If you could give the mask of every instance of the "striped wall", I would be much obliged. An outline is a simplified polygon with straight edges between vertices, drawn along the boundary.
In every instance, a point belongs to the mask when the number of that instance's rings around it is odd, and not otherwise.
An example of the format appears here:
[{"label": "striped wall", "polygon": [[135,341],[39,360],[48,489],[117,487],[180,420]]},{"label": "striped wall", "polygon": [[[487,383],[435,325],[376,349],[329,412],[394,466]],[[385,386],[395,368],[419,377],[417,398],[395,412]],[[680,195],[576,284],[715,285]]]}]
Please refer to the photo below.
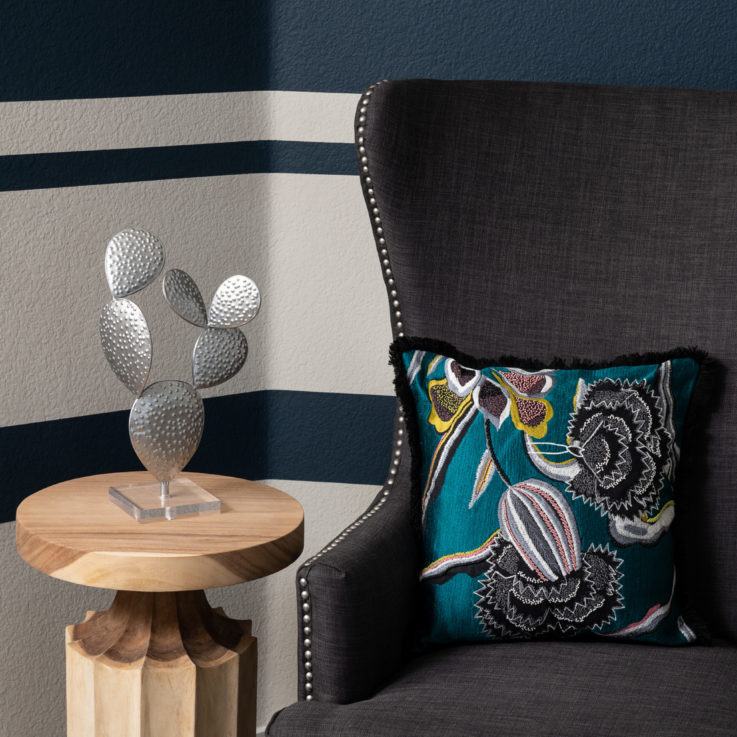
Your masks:
[{"label": "striped wall", "polygon": [[[207,394],[205,436],[190,468],[264,479],[298,497],[307,515],[306,556],[318,549],[364,508],[381,482],[388,462],[393,400],[387,353],[390,331],[384,289],[355,168],[352,121],[361,88],[384,77],[500,78],[727,88],[737,87],[737,24],[730,3],[613,1],[379,0],[368,5],[354,0],[221,0],[217,3],[132,0],[22,3],[10,0],[0,10],[0,255],[3,265],[0,287],[0,479],[0,736],[64,735],[63,625],[80,620],[87,608],[108,606],[110,593],[53,581],[25,566],[14,553],[14,509],[24,496],[52,482],[79,475],[140,467],[129,446],[125,424],[131,397],[110,373],[98,345],[97,316],[108,295],[101,262],[107,239],[125,226],[147,227],[165,243],[168,267],[184,268],[196,278],[207,300],[224,277],[239,272],[253,277],[263,291],[263,309],[245,329],[251,352],[242,374]],[[264,580],[210,593],[232,616],[253,617],[260,644],[259,724],[296,697],[293,567]],[[156,288],[136,295],[155,336],[153,378],[187,378],[196,328],[189,329],[166,308]]]},{"label": "striped wall", "polygon": [[[0,622],[0,638],[9,649],[0,663],[0,710],[18,718],[0,722],[0,734],[22,735],[30,716],[34,734],[60,735],[63,722],[63,625],[80,620],[87,608],[107,605],[108,594],[49,580],[32,571],[13,554],[14,508],[25,495],[61,479],[109,470],[139,468],[127,436],[126,415],[133,398],[111,373],[100,351],[96,327],[100,308],[109,298],[102,266],[105,245],[112,233],[131,225],[149,228],[164,241],[168,263],[194,274],[207,299],[225,276],[240,272],[252,276],[263,290],[263,308],[246,330],[251,351],[245,369],[232,381],[206,393],[206,433],[190,468],[268,480],[299,498],[307,517],[306,552],[314,552],[363,510],[381,482],[388,461],[393,402],[386,350],[390,337],[383,287],[357,177],[351,140],[356,94],[283,91],[248,91],[107,99],[0,102],[0,140],[9,142],[0,159],[1,248],[8,275],[0,284],[3,383],[0,468],[3,485],[0,534],[8,563],[0,573]],[[211,594],[235,616],[252,617],[261,643],[260,724],[296,695],[292,569],[268,580]],[[155,353],[152,379],[189,376],[189,358],[197,332],[172,315],[155,287],[135,296],[151,324]],[[21,618],[15,605],[31,610],[44,600],[41,617]],[[44,694],[44,708],[17,709],[35,694]],[[359,419],[369,428],[359,440],[355,434]],[[56,653],[49,669],[46,653]]]}]

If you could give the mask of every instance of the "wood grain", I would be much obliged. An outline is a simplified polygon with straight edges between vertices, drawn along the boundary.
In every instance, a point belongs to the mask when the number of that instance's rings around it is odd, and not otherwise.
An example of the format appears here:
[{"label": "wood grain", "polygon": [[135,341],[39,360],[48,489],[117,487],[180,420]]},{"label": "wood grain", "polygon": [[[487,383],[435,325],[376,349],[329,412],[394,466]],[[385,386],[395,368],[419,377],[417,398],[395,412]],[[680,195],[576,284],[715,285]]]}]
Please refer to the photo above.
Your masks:
[{"label": "wood grain", "polygon": [[253,737],[255,729],[257,646],[249,621],[230,620],[221,610],[211,609],[203,591],[178,593],[156,593],[120,591],[110,609],[104,612],[89,612],[83,623],[67,627],[67,737]]},{"label": "wood grain", "polygon": [[231,477],[187,472],[183,474],[222,500],[221,513],[139,523],[108,500],[109,486],[151,482],[151,476],[144,471],[85,477],[60,483],[33,494],[21,503],[16,514],[16,541],[19,554],[32,566],[53,577],[79,584],[130,591],[164,592],[197,590],[240,583],[273,573],[295,560],[303,547],[303,512],[299,503],[289,495],[266,485]]}]

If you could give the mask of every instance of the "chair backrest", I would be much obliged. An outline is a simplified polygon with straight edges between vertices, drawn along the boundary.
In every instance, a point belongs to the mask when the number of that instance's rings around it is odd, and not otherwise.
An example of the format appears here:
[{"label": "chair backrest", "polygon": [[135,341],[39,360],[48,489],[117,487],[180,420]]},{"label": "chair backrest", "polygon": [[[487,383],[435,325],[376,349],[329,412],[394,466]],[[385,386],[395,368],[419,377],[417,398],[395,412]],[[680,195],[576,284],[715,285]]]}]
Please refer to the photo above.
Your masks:
[{"label": "chair backrest", "polygon": [[709,473],[699,488],[691,489],[693,506],[680,529],[687,565],[683,574],[715,636],[737,639],[737,454],[735,369],[737,359],[737,92],[510,82],[413,80],[384,82],[370,88],[362,98],[355,121],[361,176],[387,285],[394,332],[442,339],[479,358],[512,355],[547,360],[556,356],[604,360],[624,354],[667,350],[679,346],[700,346],[728,367],[723,398],[710,424]]}]

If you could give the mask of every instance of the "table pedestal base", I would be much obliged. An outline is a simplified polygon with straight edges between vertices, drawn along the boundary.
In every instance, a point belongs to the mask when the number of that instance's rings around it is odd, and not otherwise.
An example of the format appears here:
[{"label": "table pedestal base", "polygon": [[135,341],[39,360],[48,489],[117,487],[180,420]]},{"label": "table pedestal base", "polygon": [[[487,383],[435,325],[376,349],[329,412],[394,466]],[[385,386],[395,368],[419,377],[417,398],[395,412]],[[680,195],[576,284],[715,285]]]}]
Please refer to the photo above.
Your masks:
[{"label": "table pedestal base", "polygon": [[221,610],[210,607],[203,591],[168,593],[152,593],[119,591],[109,611],[88,613],[83,623],[66,627],[67,737],[250,737],[255,735],[257,643],[251,632],[251,622],[231,620]]}]

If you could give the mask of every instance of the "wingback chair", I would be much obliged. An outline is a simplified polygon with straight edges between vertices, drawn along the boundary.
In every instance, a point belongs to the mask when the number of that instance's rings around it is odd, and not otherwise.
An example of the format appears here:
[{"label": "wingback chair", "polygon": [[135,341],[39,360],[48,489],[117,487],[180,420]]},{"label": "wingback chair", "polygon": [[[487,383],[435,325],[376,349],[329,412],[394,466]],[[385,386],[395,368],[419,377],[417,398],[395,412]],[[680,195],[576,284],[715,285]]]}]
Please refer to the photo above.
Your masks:
[{"label": "wingback chair", "polygon": [[440,737],[470,735],[679,737],[737,735],[737,332],[737,92],[510,82],[412,80],[377,83],[362,95],[355,120],[360,178],[387,290],[393,334],[443,339],[469,355],[599,359],[696,345],[726,366],[723,394],[711,419],[706,470],[687,510],[680,508],[679,571],[713,634],[713,646],[665,647],[609,641],[549,641],[452,645],[411,656],[407,646],[417,614],[418,553],[411,528],[409,502],[410,457],[401,411],[396,416],[391,464],[386,482],[367,511],[300,569],[297,579],[299,614],[299,701],[276,715],[267,729],[271,737],[377,735]]}]

